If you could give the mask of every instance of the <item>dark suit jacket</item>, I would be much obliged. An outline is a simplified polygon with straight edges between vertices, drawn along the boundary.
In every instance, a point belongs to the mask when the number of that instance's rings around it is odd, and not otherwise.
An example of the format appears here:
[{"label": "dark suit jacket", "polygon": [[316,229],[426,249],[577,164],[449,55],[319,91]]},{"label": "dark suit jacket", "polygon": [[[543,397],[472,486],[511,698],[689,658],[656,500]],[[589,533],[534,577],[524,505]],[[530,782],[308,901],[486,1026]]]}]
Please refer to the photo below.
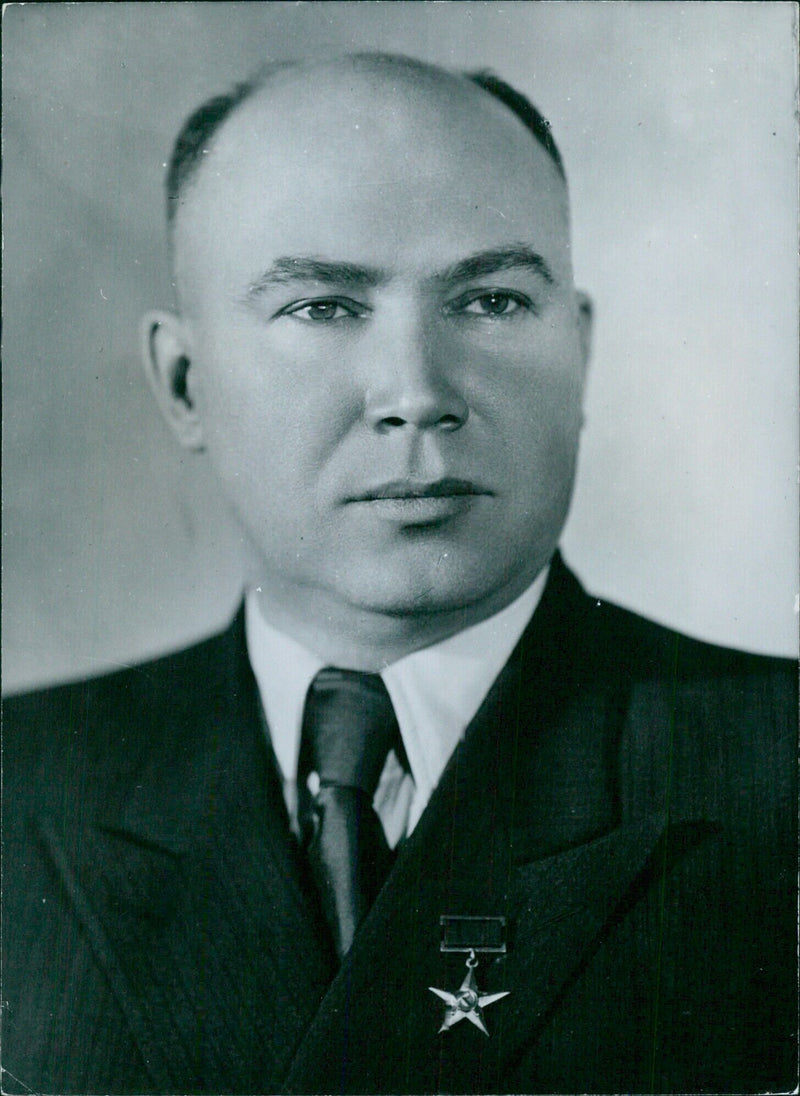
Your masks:
[{"label": "dark suit jacket", "polygon": [[[557,559],[540,608],[472,724],[342,966],[337,970],[306,871],[292,838],[245,651],[241,618],[224,634],[190,650],[120,673],[7,701],[5,712],[4,1058],[6,1090],[93,1093],[757,1092],[791,1087],[795,1077],[795,802],[796,672],[790,663],[708,647],[588,597]],[[445,1006],[427,987],[455,990],[465,974],[464,957],[439,954],[440,914],[506,915],[510,926],[507,956],[483,959],[476,973],[483,993],[511,992],[484,1012],[490,1038],[466,1021],[439,1035]]]}]

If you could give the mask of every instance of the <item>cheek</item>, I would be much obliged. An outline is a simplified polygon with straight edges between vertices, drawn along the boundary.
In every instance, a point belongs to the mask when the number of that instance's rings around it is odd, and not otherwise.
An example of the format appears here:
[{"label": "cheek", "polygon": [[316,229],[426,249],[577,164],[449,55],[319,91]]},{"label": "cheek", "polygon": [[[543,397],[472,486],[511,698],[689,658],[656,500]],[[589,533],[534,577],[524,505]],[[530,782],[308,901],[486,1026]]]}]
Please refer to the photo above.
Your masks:
[{"label": "cheek", "polygon": [[271,500],[277,501],[291,489],[294,479],[288,457],[297,460],[298,449],[286,411],[265,385],[255,383],[236,368],[219,367],[206,372],[196,394],[196,404],[202,427],[206,453],[224,494],[236,504],[252,508],[259,495],[263,500],[259,506]]},{"label": "cheek", "polygon": [[534,453],[541,448],[547,449],[551,444],[574,444],[582,424],[582,403],[583,389],[582,378],[577,369],[553,367],[537,362],[526,362],[520,366],[498,370],[494,373],[495,383],[478,396],[478,401],[483,403],[487,419],[495,429],[498,437],[505,436],[514,449]]},{"label": "cheek", "polygon": [[224,338],[205,337],[202,354],[195,360],[196,379],[193,394],[203,428],[204,440],[213,464],[225,479],[234,474],[246,478],[260,478],[267,469],[274,480],[305,461],[311,431],[302,426],[315,418],[311,387],[301,382],[296,364],[268,352],[260,339],[234,332]]},{"label": "cheek", "polygon": [[549,305],[544,317],[526,321],[518,325],[511,324],[497,345],[489,344],[457,347],[455,359],[467,362],[476,410],[484,409],[500,433],[504,424],[513,424],[512,431],[524,437],[527,425],[530,435],[564,432],[569,434],[580,428],[585,374],[584,355],[576,322],[566,303],[556,300]]},{"label": "cheek", "polygon": [[505,459],[509,463],[511,477],[519,493],[518,500],[522,510],[532,517],[537,509],[562,508],[572,488],[582,421],[582,385],[574,373],[547,374],[539,370],[535,375],[527,374],[515,387],[514,397],[504,401],[506,409],[504,436],[505,442]]}]

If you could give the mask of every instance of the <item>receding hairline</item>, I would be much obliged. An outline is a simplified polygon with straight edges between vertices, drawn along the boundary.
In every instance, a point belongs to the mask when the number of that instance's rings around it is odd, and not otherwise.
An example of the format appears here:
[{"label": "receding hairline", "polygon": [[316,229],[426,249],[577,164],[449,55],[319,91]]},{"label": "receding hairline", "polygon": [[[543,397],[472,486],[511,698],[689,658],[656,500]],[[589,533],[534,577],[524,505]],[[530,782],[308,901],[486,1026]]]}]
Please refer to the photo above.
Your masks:
[{"label": "receding hairline", "polygon": [[172,249],[174,226],[182,199],[202,169],[203,157],[209,154],[225,126],[244,104],[260,95],[284,75],[296,76],[304,71],[310,73],[346,71],[384,76],[394,72],[419,88],[422,79],[430,85],[453,84],[480,89],[507,108],[525,127],[547,154],[565,184],[566,175],[560,153],[550,133],[549,123],[524,95],[490,71],[460,72],[404,55],[376,51],[350,53],[320,61],[303,59],[271,62],[260,67],[249,77],[223,93],[206,100],[185,121],[174,144],[166,177],[168,235]]}]

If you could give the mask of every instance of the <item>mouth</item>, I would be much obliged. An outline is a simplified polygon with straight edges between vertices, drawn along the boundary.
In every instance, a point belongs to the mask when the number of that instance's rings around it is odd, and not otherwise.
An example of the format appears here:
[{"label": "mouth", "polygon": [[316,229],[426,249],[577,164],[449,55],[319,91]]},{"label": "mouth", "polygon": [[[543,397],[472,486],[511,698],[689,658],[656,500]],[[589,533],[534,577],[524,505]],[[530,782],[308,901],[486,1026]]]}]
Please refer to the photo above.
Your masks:
[{"label": "mouth", "polygon": [[444,478],[432,481],[396,480],[376,486],[348,499],[349,502],[367,502],[391,500],[442,499],[486,495],[491,493],[471,481],[455,478]]},{"label": "mouth", "polygon": [[403,480],[391,481],[377,485],[347,499],[348,503],[363,505],[371,514],[405,525],[430,525],[466,512],[481,498],[491,496],[492,492],[472,481],[456,478],[444,478],[433,481]]}]

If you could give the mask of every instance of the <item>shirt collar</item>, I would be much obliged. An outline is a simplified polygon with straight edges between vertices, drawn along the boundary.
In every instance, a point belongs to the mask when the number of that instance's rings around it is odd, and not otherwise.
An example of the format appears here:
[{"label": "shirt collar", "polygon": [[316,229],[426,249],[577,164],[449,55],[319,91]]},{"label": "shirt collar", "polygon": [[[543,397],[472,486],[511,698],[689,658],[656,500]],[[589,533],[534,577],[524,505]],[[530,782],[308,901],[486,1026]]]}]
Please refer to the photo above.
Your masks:
[{"label": "shirt collar", "polygon": [[303,712],[306,696],[312,680],[326,664],[317,656],[265,620],[261,610],[257,591],[249,590],[245,599],[245,631],[248,654],[258,688],[275,755],[283,780],[292,782],[296,780]]},{"label": "shirt collar", "polygon": [[[394,706],[415,787],[409,826],[415,825],[454,750],[517,643],[540,600],[549,574],[547,566],[517,599],[495,615],[440,642],[407,655],[384,669],[381,674]],[[248,654],[260,694],[274,750],[284,782],[294,783],[296,779],[304,703],[311,681],[326,662],[263,619],[257,591],[250,590],[245,599],[245,623]]]}]

